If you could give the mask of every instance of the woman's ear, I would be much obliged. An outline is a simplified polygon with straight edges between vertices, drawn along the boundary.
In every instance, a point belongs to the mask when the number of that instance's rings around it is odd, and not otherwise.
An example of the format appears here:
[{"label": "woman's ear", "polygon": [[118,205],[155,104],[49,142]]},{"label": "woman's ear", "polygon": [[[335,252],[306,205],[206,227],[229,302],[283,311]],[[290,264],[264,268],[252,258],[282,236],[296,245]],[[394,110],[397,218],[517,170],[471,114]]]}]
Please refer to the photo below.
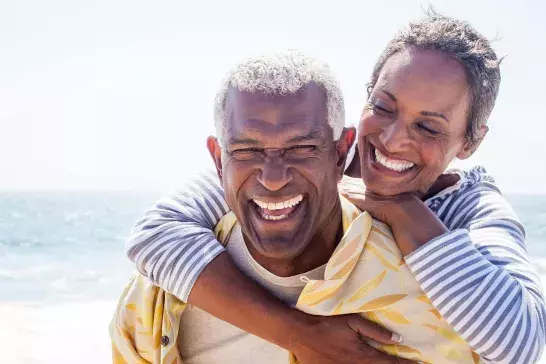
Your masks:
[{"label": "woman's ear", "polygon": [[469,158],[477,149],[481,143],[488,132],[489,128],[488,129],[487,125],[482,125],[479,130],[478,134],[479,134],[477,139],[475,140],[467,140],[462,150],[458,153],[457,158],[461,160],[463,160]]},{"label": "woman's ear", "polygon": [[221,158],[222,154],[222,149],[217,138],[210,136],[207,139],[207,147],[215,165],[219,179],[222,181],[222,162]]}]

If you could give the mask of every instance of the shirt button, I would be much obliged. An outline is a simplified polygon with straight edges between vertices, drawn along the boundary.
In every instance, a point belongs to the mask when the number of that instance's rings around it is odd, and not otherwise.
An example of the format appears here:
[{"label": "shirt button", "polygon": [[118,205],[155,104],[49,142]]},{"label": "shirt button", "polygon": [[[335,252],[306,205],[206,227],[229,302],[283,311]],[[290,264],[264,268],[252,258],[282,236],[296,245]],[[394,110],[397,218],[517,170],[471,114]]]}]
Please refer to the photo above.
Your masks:
[{"label": "shirt button", "polygon": [[162,346],[166,346],[168,345],[170,341],[168,336],[162,336],[161,339],[161,344]]}]

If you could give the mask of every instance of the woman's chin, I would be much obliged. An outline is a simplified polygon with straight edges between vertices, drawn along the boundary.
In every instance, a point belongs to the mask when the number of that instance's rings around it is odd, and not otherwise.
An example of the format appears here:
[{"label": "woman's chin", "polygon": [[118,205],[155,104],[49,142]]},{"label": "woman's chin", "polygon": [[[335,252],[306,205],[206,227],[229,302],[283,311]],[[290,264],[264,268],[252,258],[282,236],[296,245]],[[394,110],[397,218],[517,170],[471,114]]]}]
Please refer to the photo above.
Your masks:
[{"label": "woman's chin", "polygon": [[364,185],[366,186],[366,190],[377,195],[387,197],[395,196],[404,193],[412,193],[416,189],[412,184],[408,183],[400,183],[397,181],[393,181],[389,178],[382,178],[375,173],[362,173]]},{"label": "woman's chin", "polygon": [[378,186],[374,188],[376,186],[369,187],[366,184],[366,190],[376,195],[386,197],[393,197],[404,193],[408,193],[411,192],[403,189],[397,188],[391,188],[383,186]]}]

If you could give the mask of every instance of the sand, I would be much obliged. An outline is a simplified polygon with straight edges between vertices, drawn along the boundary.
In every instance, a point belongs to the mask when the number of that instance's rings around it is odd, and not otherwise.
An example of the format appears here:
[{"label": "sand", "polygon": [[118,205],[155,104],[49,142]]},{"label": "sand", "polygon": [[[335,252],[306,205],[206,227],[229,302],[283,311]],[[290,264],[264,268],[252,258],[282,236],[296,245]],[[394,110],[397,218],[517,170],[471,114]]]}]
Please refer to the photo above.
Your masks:
[{"label": "sand", "polygon": [[108,325],[115,307],[116,301],[98,301],[94,302],[81,302],[65,303],[40,307],[34,304],[16,303],[0,303],[0,341],[2,348],[2,363],[16,364],[53,363],[63,364],[68,363],[111,363],[111,353],[108,332]]},{"label": "sand", "polygon": [[[18,364],[64,364],[111,363],[111,352],[108,331],[108,326],[117,301],[94,301],[92,302],[68,302],[55,305],[39,306],[35,304],[23,303],[0,303],[0,341],[2,349],[1,363]],[[546,364],[546,357],[542,356],[541,364]]]}]

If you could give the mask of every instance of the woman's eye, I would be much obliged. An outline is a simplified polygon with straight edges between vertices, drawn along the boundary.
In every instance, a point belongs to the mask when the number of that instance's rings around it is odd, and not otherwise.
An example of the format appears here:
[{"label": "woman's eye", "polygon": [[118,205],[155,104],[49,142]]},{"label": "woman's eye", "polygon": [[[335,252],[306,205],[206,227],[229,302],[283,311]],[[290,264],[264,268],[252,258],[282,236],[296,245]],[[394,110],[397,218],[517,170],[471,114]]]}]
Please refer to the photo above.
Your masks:
[{"label": "woman's eye", "polygon": [[431,135],[436,135],[440,134],[440,132],[429,126],[424,123],[418,123],[417,126],[420,130]]},{"label": "woman's eye", "polygon": [[380,114],[387,115],[391,115],[393,112],[389,110],[384,106],[380,104],[376,103],[372,103],[371,105],[373,110],[378,113]]}]

